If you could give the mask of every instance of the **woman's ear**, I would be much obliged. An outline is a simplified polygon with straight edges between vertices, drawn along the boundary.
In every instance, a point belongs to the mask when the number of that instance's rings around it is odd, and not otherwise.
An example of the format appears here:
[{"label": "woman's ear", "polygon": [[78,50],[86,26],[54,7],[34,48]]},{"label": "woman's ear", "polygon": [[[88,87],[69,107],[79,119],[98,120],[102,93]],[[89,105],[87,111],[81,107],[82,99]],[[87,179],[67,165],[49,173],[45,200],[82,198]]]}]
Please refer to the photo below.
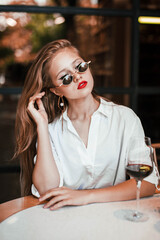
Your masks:
[{"label": "woman's ear", "polygon": [[57,90],[59,89],[54,88],[50,88],[50,91],[56,95],[59,96],[61,95],[59,91]]}]

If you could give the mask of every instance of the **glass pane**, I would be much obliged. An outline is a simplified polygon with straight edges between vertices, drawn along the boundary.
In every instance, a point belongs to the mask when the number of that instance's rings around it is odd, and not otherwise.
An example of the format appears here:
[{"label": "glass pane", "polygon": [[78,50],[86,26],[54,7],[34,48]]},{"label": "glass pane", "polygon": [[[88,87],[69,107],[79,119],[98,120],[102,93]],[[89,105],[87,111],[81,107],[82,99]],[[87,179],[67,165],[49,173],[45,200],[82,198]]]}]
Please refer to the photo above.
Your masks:
[{"label": "glass pane", "polygon": [[95,80],[95,87],[115,87],[122,86],[126,87],[129,86],[130,56],[130,19],[126,18],[116,18],[96,16],[85,16],[79,15],[75,17],[75,32],[74,36],[77,35],[77,42],[74,37],[73,39],[80,50],[80,51],[85,58],[92,60],[91,66]]},{"label": "glass pane", "polygon": [[48,0],[50,1],[46,0],[33,0],[35,1],[31,0],[1,0],[1,3],[0,4],[3,5],[37,5],[42,6],[40,5],[44,6],[42,5],[48,5],[52,3],[54,1],[50,0],[52,1]]},{"label": "glass pane", "polygon": [[0,13],[0,76],[0,87],[7,86],[23,86],[24,80],[28,69],[30,65],[36,54],[43,45],[58,38],[66,38],[66,33],[64,21],[65,21],[64,17],[59,14],[38,14],[16,13]]},{"label": "glass pane", "polygon": [[81,0],[77,1],[77,2],[80,7],[92,7],[97,8],[95,7],[100,8],[108,8],[125,9],[130,9],[132,6],[132,0],[113,0],[115,1],[111,0],[87,0],[89,1],[84,0]]},{"label": "glass pane", "polygon": [[18,165],[18,162],[11,160],[13,156],[14,152],[14,148],[15,138],[14,131],[15,119],[17,103],[19,98],[19,96],[17,95],[6,96],[0,95],[0,139],[1,151],[0,166],[9,166]]},{"label": "glass pane", "polygon": [[10,5],[14,4],[21,5],[23,4],[28,5],[51,6],[62,6],[64,7],[69,6],[76,7],[93,8],[117,8],[124,9],[131,8],[132,1],[130,0],[90,0],[79,0],[75,1],[63,0],[58,1],[54,0],[23,0],[25,1],[19,0],[1,0],[1,4],[5,5],[9,4]]},{"label": "glass pane", "polygon": [[159,82],[160,76],[160,29],[160,25],[148,24],[140,24],[140,58],[139,77],[139,85],[142,86],[160,86],[160,80]]},{"label": "glass pane", "polygon": [[144,9],[150,9],[151,10],[160,9],[160,4],[159,0],[140,0],[140,7]]},{"label": "glass pane", "polygon": [[20,185],[19,178],[20,178],[19,173],[15,172],[16,173],[12,172],[6,173],[5,172],[0,174],[1,189],[0,200],[0,204],[4,202],[8,201],[21,197],[20,189]]},{"label": "glass pane", "polygon": [[140,95],[138,99],[138,114],[141,120],[144,127],[145,132],[147,136],[151,137],[153,143],[156,142],[160,142],[160,110],[159,106],[160,100],[160,95]]},{"label": "glass pane", "polygon": [[0,144],[1,148],[0,155],[1,153],[0,164],[0,178],[1,186],[0,203],[19,197],[20,197],[20,185],[19,172],[13,172],[13,167],[17,169],[19,167],[19,163],[18,160],[12,160],[14,152],[15,142],[14,128],[15,122],[15,115],[17,103],[19,96],[14,95],[10,96],[6,96],[0,95]]},{"label": "glass pane", "polygon": [[114,102],[116,104],[120,104],[125,106],[130,107],[130,96],[127,94],[101,94],[101,95],[110,101]]},{"label": "glass pane", "polygon": [[0,84],[3,86],[23,86],[25,75],[30,65],[38,50],[46,43],[59,38],[67,38],[79,49],[82,56],[87,60],[91,60],[92,62],[91,66],[95,79],[95,87],[128,87],[130,79],[130,51],[131,45],[130,41],[131,25],[131,21],[129,18],[115,17],[89,16],[79,15],[74,16],[70,15],[63,16],[59,14],[38,14],[16,13],[0,13],[0,18],[4,19],[0,26],[1,30],[0,35]]}]

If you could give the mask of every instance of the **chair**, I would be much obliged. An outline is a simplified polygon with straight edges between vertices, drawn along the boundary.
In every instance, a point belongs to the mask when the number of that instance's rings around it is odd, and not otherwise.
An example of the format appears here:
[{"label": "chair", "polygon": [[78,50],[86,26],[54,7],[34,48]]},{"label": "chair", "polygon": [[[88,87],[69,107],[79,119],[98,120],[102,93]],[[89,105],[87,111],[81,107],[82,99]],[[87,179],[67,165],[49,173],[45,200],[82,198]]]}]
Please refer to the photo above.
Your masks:
[{"label": "chair", "polygon": [[[152,144],[152,146],[154,150],[154,156],[157,167],[158,169],[158,162],[157,158],[156,149],[160,149],[160,143],[156,143]],[[156,189],[155,193],[160,193],[160,190],[157,189]],[[160,189],[160,179],[159,177],[159,181],[158,188]]]}]

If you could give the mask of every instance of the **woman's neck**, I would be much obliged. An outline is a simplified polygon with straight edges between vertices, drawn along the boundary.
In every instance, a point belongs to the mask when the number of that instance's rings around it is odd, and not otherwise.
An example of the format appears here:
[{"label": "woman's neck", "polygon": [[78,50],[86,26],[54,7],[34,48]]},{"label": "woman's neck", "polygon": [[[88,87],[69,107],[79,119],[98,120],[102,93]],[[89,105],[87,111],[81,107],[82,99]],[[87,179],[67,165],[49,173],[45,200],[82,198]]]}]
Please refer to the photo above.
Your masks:
[{"label": "woman's neck", "polygon": [[98,108],[100,103],[90,94],[90,95],[82,99],[76,99],[67,101],[69,102],[68,112],[67,113],[68,117],[72,120],[77,120],[75,119],[83,120],[91,117],[91,116]]}]

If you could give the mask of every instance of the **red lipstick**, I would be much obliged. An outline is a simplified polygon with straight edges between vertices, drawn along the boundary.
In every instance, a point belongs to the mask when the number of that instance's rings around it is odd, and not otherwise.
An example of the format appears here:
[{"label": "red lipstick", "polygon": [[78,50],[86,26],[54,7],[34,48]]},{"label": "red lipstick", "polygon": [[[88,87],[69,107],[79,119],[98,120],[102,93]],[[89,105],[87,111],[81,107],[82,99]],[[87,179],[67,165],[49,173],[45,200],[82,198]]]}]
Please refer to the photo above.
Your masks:
[{"label": "red lipstick", "polygon": [[79,84],[77,89],[81,89],[86,87],[87,83],[87,81],[81,81]]}]

